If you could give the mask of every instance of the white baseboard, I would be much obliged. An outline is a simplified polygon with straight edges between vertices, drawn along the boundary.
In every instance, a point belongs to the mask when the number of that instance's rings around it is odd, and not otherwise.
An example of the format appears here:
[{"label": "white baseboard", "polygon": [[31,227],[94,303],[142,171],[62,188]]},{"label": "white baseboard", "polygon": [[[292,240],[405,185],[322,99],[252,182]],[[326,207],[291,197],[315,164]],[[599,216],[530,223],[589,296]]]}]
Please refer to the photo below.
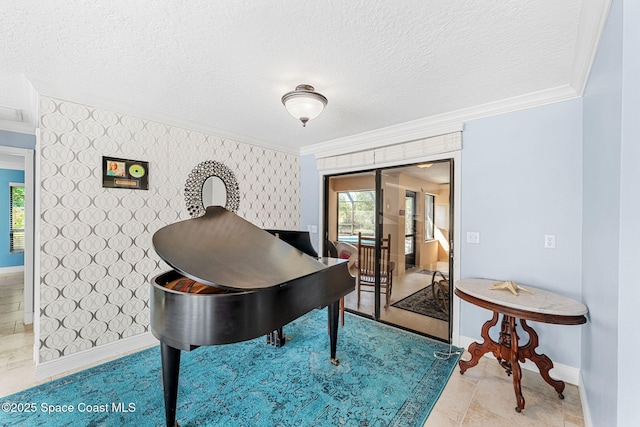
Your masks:
[{"label": "white baseboard", "polygon": [[150,346],[160,344],[150,331],[142,334],[130,337],[100,346],[66,356],[53,360],[36,364],[35,377],[39,380],[60,375],[72,371],[76,371],[87,367],[105,362],[118,356],[123,356],[129,353],[141,350]]},{"label": "white baseboard", "polygon": [[4,274],[20,272],[24,272],[24,264],[19,266],[0,267],[0,274]]},{"label": "white baseboard", "polygon": [[[579,386],[580,380],[580,369],[555,362],[553,362],[554,367],[550,372],[551,377],[565,382],[571,384]],[[539,370],[535,364],[529,360],[525,360],[525,363],[520,364],[522,368],[538,373],[539,373]],[[466,350],[470,344],[477,340],[464,336],[460,336],[460,346]],[[484,356],[495,359],[492,353],[490,352]]]},{"label": "white baseboard", "polygon": [[590,410],[588,403],[584,383],[582,376],[582,372],[579,377],[579,385],[578,385],[581,403],[582,407],[583,417],[585,427],[594,427],[591,419]]}]

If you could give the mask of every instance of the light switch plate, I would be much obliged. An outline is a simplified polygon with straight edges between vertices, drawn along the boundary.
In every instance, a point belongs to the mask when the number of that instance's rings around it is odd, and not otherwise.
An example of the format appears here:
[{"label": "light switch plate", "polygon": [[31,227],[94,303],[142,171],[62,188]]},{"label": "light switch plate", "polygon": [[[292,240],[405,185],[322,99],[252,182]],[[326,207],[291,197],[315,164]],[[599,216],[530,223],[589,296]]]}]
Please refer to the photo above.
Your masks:
[{"label": "light switch plate", "polygon": [[480,233],[478,232],[467,232],[467,243],[475,244],[479,244],[480,242]]},{"label": "light switch plate", "polygon": [[555,235],[545,235],[544,238],[544,247],[547,248],[555,248]]}]

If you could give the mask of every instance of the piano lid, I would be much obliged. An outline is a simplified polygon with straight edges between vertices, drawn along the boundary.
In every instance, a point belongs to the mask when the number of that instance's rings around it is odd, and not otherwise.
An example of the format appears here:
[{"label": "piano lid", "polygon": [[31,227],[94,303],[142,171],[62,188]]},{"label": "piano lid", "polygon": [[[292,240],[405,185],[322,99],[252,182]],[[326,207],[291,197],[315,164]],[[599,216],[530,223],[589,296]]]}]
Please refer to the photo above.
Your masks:
[{"label": "piano lid", "polygon": [[209,206],[204,216],[179,222],[163,227],[155,233],[152,240],[154,248],[160,257],[175,270],[188,277],[208,285],[238,290],[256,290],[274,287],[295,279],[326,269],[324,264],[220,206]]}]

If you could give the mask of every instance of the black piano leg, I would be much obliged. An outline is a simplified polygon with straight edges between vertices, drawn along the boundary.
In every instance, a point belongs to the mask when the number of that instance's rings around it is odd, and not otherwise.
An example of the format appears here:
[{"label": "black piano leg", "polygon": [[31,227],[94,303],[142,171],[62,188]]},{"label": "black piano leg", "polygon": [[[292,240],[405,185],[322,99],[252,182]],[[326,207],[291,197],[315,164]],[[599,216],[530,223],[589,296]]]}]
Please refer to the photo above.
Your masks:
[{"label": "black piano leg", "polygon": [[329,331],[330,337],[330,341],[331,363],[335,365],[339,365],[339,361],[336,357],[337,343],[338,326],[339,318],[339,300],[328,305]]},{"label": "black piano leg", "polygon": [[161,342],[161,352],[162,370],[165,408],[166,426],[171,427],[178,426],[176,418],[177,395],[180,363],[180,350]]}]

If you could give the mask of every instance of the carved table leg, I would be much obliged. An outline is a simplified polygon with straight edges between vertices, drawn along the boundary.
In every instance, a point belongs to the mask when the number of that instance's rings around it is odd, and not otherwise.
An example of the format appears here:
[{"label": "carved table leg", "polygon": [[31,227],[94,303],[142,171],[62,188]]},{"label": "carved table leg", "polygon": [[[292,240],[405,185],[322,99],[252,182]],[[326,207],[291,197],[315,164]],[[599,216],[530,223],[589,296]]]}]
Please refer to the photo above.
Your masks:
[{"label": "carved table leg", "polygon": [[471,359],[467,361],[460,359],[459,364],[461,374],[464,374],[466,370],[477,365],[483,355],[490,351],[495,354],[499,349],[499,345],[489,337],[489,329],[497,324],[498,320],[498,313],[494,312],[492,319],[484,323],[481,332],[481,337],[483,338],[483,342],[479,344],[475,342],[469,346],[468,350],[471,355]]},{"label": "carved table leg", "polygon": [[549,372],[553,367],[553,363],[549,357],[543,354],[538,354],[534,351],[538,345],[538,336],[534,329],[526,324],[525,320],[520,320],[521,326],[529,335],[529,342],[524,346],[520,347],[519,351],[522,362],[526,358],[527,358],[534,362],[537,366],[543,379],[556,390],[560,399],[564,399],[563,392],[566,384],[562,381],[551,378]]},{"label": "carved table leg", "polygon": [[494,354],[497,360],[509,377],[513,374],[512,364],[511,346],[512,336],[511,332],[513,328],[510,322],[510,317],[503,315],[499,337],[499,352]]},{"label": "carved table leg", "polygon": [[519,363],[519,354],[518,337],[516,329],[516,319],[510,316],[505,315],[504,318],[508,320],[511,340],[510,341],[510,357],[509,359],[513,376],[513,384],[517,405],[515,409],[517,412],[521,412],[525,405],[525,400],[522,394],[521,385],[522,372]]}]

